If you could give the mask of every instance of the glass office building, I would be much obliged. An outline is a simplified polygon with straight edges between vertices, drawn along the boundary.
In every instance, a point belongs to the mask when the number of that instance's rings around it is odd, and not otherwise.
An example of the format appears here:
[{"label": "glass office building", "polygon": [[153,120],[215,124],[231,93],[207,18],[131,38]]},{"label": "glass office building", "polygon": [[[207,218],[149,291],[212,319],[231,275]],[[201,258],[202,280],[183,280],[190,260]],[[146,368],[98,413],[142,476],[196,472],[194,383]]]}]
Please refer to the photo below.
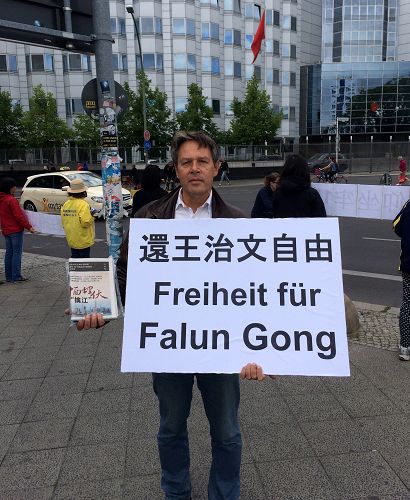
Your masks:
[{"label": "glass office building", "polygon": [[326,134],[335,134],[336,120],[339,116],[349,119],[346,123],[340,123],[340,134],[359,135],[365,140],[373,135],[387,141],[390,136],[407,139],[410,128],[410,32],[408,18],[409,4],[408,0],[323,0],[322,9],[323,24],[322,33],[322,63],[301,68],[300,135],[319,136]]},{"label": "glass office building", "polygon": [[306,86],[307,90],[301,109],[301,114],[304,118],[304,124],[300,134],[310,135],[335,134],[336,117],[348,117],[348,122],[339,124],[341,133],[369,135],[380,134],[408,134],[410,130],[410,61],[400,61],[398,62],[361,63],[347,63],[314,65],[302,68],[301,77],[301,85]]}]

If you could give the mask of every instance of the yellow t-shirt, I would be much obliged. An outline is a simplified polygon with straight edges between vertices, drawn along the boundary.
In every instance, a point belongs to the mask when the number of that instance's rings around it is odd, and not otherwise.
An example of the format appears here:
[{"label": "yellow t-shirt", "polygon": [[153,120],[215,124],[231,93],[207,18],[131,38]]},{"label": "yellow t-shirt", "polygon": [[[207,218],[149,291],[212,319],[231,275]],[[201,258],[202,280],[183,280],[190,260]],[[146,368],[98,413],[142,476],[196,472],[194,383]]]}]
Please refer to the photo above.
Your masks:
[{"label": "yellow t-shirt", "polygon": [[94,222],[94,218],[91,213],[89,204],[82,198],[76,198],[69,196],[69,198],[64,204],[61,209],[61,215],[62,223],[66,236],[68,244],[70,248],[79,249],[87,248],[93,245],[95,236]]}]

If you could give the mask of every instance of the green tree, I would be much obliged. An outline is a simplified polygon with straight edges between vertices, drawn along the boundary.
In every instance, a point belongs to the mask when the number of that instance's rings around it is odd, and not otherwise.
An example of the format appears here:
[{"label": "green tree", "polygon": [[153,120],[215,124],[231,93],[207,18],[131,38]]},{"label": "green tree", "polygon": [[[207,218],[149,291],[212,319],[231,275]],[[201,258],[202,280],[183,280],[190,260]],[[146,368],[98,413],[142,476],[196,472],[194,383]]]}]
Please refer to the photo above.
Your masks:
[{"label": "green tree", "polygon": [[41,85],[33,87],[33,95],[30,101],[30,110],[24,113],[22,121],[24,127],[27,146],[36,148],[62,146],[71,136],[71,132],[65,121],[58,117],[56,100],[52,93],[44,91]]},{"label": "green tree", "polygon": [[282,115],[274,112],[272,108],[270,98],[268,94],[265,90],[260,90],[258,82],[255,75],[248,82],[244,98],[242,102],[235,97],[232,104],[232,110],[234,114],[230,127],[230,134],[231,140],[238,144],[262,145],[266,143],[271,144],[281,123]]},{"label": "green tree", "polygon": [[74,119],[72,132],[74,141],[79,145],[85,147],[96,148],[100,146],[100,140],[99,121],[90,118],[87,114],[83,113],[81,114],[76,114]]},{"label": "green tree", "polygon": [[203,95],[201,87],[194,83],[188,86],[188,103],[184,112],[178,113],[177,118],[177,122],[180,129],[194,131],[202,131],[211,137],[218,141],[219,139],[220,133],[212,118],[213,116],[213,111],[206,103],[206,99]]},{"label": "green tree", "polygon": [[151,134],[151,141],[155,141],[155,147],[162,147],[168,146],[175,131],[176,125],[172,117],[171,111],[167,105],[167,97],[166,93],[160,91],[157,87],[153,89],[151,86],[151,82],[142,71],[137,75],[139,84],[137,93],[130,89],[128,83],[123,84],[128,97],[129,107],[121,116],[118,124],[119,140],[120,145],[126,147],[137,145],[142,147],[144,127],[143,118],[143,100],[142,93],[145,88],[147,128]]},{"label": "green tree", "polygon": [[18,147],[22,143],[23,135],[22,121],[23,111],[20,104],[13,106],[11,96],[9,92],[0,90],[0,149],[9,149]]}]

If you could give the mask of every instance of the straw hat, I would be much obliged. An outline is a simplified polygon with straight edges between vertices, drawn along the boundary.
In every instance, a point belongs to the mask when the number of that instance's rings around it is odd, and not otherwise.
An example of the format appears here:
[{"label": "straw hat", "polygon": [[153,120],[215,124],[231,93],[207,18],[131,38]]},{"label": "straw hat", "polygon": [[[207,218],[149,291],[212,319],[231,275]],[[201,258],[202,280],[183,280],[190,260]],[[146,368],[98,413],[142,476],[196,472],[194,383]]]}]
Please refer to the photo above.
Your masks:
[{"label": "straw hat", "polygon": [[73,179],[70,183],[70,185],[67,190],[68,193],[71,193],[76,194],[86,192],[87,189],[84,183],[81,179]]}]

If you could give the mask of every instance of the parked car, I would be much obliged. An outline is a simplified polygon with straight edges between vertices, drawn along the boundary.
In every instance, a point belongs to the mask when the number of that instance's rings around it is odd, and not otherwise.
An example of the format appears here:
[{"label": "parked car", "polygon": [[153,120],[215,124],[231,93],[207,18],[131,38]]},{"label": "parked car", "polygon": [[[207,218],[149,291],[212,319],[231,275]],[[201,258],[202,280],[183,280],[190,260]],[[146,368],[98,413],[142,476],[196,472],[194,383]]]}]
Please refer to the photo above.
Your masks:
[{"label": "parked car", "polygon": [[[23,187],[20,200],[20,204],[23,209],[37,212],[48,212],[54,214],[59,214],[62,206],[68,197],[67,188],[72,180],[76,178],[81,178],[87,187],[87,196],[85,199],[95,211],[97,217],[103,216],[103,190],[101,177],[92,172],[86,171],[58,171],[30,176],[29,176]],[[127,189],[122,189],[123,205],[124,209],[128,214],[132,209],[132,201],[131,194]]]},{"label": "parked car", "polygon": [[[313,173],[318,168],[322,168],[326,166],[330,163],[330,156],[335,156],[335,153],[318,153],[314,155],[307,160],[309,169]],[[338,154],[338,159],[339,171],[344,171],[347,166],[347,158],[342,154]]]},{"label": "parked car", "polygon": [[277,154],[270,154],[268,155],[262,155],[257,158],[257,161],[274,161],[281,160],[283,159],[281,155]]}]

